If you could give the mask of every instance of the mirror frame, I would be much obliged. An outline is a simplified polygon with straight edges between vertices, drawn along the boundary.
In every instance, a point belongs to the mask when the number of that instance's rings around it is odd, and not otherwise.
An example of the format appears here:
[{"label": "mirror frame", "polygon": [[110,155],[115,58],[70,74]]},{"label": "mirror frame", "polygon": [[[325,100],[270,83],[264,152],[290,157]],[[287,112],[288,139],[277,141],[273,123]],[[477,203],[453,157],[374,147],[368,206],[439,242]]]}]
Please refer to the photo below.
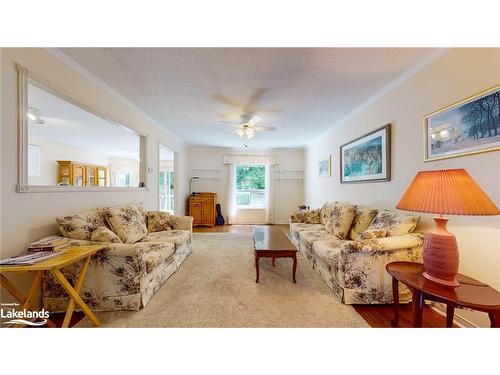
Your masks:
[{"label": "mirror frame", "polygon": [[[82,103],[77,99],[71,95],[56,88],[42,78],[32,73],[25,67],[16,62],[18,96],[17,94],[18,114],[18,180],[16,191],[20,193],[43,192],[84,192],[147,191],[148,189],[147,176],[148,178],[147,167],[146,150],[149,136],[140,134],[103,114],[100,112]],[[28,85],[31,81],[36,86],[63,100],[107,121],[139,136],[139,180],[145,184],[145,187],[74,187],[51,185],[29,185],[28,178],[28,119],[27,115],[28,111]]]}]

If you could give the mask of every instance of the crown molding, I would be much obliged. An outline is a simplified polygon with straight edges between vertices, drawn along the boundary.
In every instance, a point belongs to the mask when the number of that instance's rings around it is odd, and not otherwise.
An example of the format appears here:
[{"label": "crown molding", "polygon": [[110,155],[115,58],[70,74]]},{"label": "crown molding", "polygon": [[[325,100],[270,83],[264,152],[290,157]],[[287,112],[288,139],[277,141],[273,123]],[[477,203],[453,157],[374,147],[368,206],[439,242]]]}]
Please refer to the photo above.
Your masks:
[{"label": "crown molding", "polygon": [[340,126],[348,120],[366,108],[377,100],[384,96],[399,86],[425,67],[439,58],[451,49],[449,48],[438,48],[390,82],[383,87],[339,120],[337,122],[315,139],[308,143],[309,146],[314,143],[339,126]]},{"label": "crown molding", "polygon": [[77,62],[65,54],[58,48],[44,48],[49,54],[55,57],[101,88],[110,94],[116,99],[131,108],[163,132],[174,139],[183,146],[187,146],[186,142],[167,129],[143,110],[106,83]]}]

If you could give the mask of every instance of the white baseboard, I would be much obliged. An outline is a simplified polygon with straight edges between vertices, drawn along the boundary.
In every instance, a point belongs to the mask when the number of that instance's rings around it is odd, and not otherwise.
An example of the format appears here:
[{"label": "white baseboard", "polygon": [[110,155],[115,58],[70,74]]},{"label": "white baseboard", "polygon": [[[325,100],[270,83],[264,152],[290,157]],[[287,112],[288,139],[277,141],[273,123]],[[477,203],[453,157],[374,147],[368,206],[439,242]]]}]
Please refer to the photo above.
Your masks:
[{"label": "white baseboard", "polygon": [[[459,310],[455,309],[454,319],[454,323],[460,327],[465,328],[478,328],[478,326],[473,323],[459,314]],[[437,302],[431,301],[429,301],[429,305],[430,307],[441,315],[446,317],[446,306],[443,304]]]}]

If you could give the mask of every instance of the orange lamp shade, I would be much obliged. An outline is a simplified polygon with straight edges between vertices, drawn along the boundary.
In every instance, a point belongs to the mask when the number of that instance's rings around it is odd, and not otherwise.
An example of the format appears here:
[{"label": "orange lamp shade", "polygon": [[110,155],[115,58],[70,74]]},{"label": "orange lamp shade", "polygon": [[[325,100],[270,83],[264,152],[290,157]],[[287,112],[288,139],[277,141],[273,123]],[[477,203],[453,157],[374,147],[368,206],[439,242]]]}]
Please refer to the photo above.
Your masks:
[{"label": "orange lamp shade", "polygon": [[459,215],[496,215],[500,214],[499,210],[493,202],[472,178],[465,169],[449,169],[445,170],[422,171],[418,173],[397,205],[396,207],[403,210],[429,213]]}]

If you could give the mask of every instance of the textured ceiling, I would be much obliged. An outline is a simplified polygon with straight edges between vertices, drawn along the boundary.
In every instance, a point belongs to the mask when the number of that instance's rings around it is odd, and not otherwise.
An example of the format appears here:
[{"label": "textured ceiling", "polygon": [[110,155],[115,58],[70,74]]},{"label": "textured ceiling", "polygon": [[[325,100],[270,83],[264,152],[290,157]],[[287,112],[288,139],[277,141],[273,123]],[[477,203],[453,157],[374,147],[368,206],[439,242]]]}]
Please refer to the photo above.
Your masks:
[{"label": "textured ceiling", "polygon": [[262,125],[275,126],[277,131],[257,134],[255,138],[247,142],[250,148],[301,147],[314,139],[383,87],[431,53],[433,49],[399,48],[102,48],[64,48],[59,50],[92,73],[147,113],[159,123],[190,145],[199,146],[241,147],[244,141],[230,132],[231,128],[220,123],[221,119],[238,121],[243,112],[257,114],[262,117]]}]

